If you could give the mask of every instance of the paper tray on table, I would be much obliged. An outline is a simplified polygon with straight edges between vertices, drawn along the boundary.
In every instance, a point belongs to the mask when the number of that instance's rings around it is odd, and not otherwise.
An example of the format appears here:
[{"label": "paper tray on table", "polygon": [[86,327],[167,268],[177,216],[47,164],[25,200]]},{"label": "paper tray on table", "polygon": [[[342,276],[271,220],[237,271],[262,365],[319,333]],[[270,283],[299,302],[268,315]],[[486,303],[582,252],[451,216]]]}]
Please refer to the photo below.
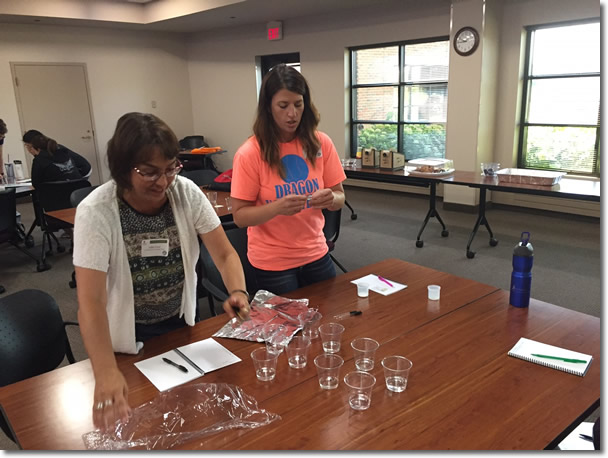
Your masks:
[{"label": "paper tray on table", "polygon": [[566,173],[564,172],[559,172],[536,170],[512,168],[497,170],[496,174],[498,177],[499,182],[525,184],[549,186],[553,185],[559,182]]}]

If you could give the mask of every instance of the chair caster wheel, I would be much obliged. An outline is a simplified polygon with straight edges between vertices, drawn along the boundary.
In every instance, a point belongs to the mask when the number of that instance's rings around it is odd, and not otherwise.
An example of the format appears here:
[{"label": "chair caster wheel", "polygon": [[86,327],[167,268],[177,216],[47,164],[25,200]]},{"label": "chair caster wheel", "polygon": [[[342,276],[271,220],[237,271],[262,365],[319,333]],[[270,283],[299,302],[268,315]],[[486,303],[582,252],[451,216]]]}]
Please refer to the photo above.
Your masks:
[{"label": "chair caster wheel", "polygon": [[46,264],[40,264],[37,266],[37,270],[38,272],[42,272],[50,269],[51,267],[51,266],[45,263]]},{"label": "chair caster wheel", "polygon": [[358,216],[357,214],[352,214],[350,218],[352,219],[350,220],[356,220]]},{"label": "chair caster wheel", "polygon": [[34,237],[30,236],[26,238],[24,242],[25,246],[25,247],[29,248],[34,247],[35,243],[33,238]]},{"label": "chair caster wheel", "polygon": [[467,258],[471,259],[475,257],[475,252],[469,251],[468,250],[466,254]]},{"label": "chair caster wheel", "polygon": [[75,289],[77,286],[75,281],[70,280],[69,282],[69,286],[71,289]]},{"label": "chair caster wheel", "polygon": [[498,240],[494,238],[491,238],[489,241],[489,245],[493,247],[498,245]]},{"label": "chair caster wheel", "polygon": [[441,235],[443,237],[448,237],[449,233],[449,231],[447,230],[442,230]]},{"label": "chair caster wheel", "polygon": [[423,240],[417,240],[416,243],[416,247],[421,248],[422,248],[424,243]]},{"label": "chair caster wheel", "polygon": [[62,253],[65,252],[66,248],[62,246],[57,246],[57,251],[58,253]]}]

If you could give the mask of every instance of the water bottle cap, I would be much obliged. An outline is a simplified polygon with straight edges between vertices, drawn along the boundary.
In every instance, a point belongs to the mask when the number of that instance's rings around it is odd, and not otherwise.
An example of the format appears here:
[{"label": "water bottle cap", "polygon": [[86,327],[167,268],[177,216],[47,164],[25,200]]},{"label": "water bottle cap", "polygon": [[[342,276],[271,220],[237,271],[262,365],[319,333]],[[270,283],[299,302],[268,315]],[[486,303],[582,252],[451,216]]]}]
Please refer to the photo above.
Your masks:
[{"label": "water bottle cap", "polygon": [[514,256],[533,256],[533,249],[532,245],[529,241],[530,237],[530,232],[521,232],[521,240],[516,246],[514,252]]}]

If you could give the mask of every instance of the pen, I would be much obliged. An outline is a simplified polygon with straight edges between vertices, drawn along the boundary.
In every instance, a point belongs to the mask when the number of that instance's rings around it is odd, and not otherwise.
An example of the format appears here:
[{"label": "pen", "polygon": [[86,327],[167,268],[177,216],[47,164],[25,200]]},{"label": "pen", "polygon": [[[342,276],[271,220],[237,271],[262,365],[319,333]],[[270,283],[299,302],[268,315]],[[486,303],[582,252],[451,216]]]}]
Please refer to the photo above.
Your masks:
[{"label": "pen", "polygon": [[387,280],[384,278],[380,276],[377,276],[377,278],[381,281],[385,283],[391,287],[393,287],[393,284],[392,284]]},{"label": "pen", "polygon": [[187,374],[188,370],[185,366],[178,364],[171,360],[167,358],[163,357],[162,359],[164,362],[177,368],[183,372]]},{"label": "pen", "polygon": [[354,311],[347,312],[340,314],[334,316],[335,319],[341,319],[346,318],[350,316],[354,316],[361,315],[362,313],[362,311],[358,310],[352,310]]},{"label": "pen", "polygon": [[532,354],[532,356],[542,358],[558,360],[571,363],[587,363],[587,361],[585,360],[566,358],[560,357],[547,355],[537,354]]},{"label": "pen", "polygon": [[593,437],[590,436],[585,434],[579,434],[579,437],[584,440],[588,441],[593,442]]}]

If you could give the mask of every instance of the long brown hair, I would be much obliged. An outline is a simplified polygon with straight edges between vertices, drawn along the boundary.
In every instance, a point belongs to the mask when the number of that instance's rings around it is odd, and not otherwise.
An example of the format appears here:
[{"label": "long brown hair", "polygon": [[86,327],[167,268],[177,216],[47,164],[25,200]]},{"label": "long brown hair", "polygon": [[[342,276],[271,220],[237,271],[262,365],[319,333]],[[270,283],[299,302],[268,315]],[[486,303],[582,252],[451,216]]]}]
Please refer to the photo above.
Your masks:
[{"label": "long brown hair", "polygon": [[29,143],[35,148],[42,151],[47,151],[52,157],[56,151],[58,146],[56,141],[54,139],[47,137],[42,134],[34,136]]},{"label": "long brown hair", "polygon": [[279,146],[279,130],[273,119],[271,105],[272,99],[277,92],[283,89],[302,95],[304,104],[304,109],[300,123],[296,131],[296,137],[301,143],[307,158],[314,167],[317,152],[320,147],[320,142],[315,134],[320,118],[319,114],[311,99],[310,90],[306,80],[300,72],[293,68],[284,64],[278,64],[263,79],[259,97],[256,119],[254,124],[253,130],[261,150],[263,160],[279,173],[281,177],[285,179],[285,169],[280,159]]},{"label": "long brown hair", "polygon": [[111,175],[117,184],[120,193],[131,188],[131,172],[134,167],[150,159],[158,150],[163,154],[164,158],[169,160],[177,158],[179,151],[179,144],[175,134],[167,124],[153,114],[132,112],[124,115],[118,120],[114,134],[108,142],[107,149],[108,163]]}]

